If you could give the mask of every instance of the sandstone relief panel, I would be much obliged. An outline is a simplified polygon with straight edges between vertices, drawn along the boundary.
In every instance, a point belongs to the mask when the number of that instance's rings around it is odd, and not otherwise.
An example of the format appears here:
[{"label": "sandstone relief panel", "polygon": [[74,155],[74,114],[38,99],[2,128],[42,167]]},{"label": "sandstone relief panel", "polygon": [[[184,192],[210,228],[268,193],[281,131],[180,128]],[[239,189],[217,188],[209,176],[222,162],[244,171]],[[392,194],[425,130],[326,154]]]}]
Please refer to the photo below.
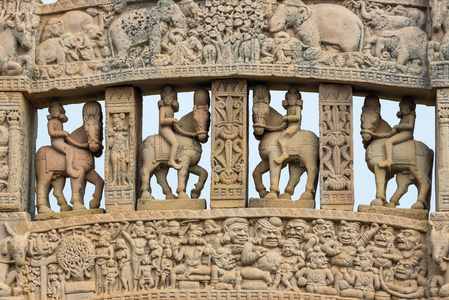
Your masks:
[{"label": "sandstone relief panel", "polygon": [[[16,274],[0,279],[2,296],[27,295],[36,299],[82,299],[100,296],[105,299],[113,297],[126,297],[132,293],[151,293],[157,300],[170,293],[177,299],[186,291],[191,291],[190,298],[200,298],[203,292],[211,297],[216,293],[235,293],[245,297],[255,290],[262,295],[281,293],[302,294],[327,295],[328,299],[354,298],[359,299],[420,299],[426,295],[428,269],[424,234],[421,230],[426,227],[424,222],[416,222],[408,227],[396,227],[387,224],[400,220],[390,220],[386,223],[376,223],[369,216],[362,221],[355,221],[352,213],[327,214],[331,219],[318,218],[319,212],[304,210],[297,215],[308,214],[310,218],[287,218],[276,216],[256,217],[257,211],[248,211],[248,216],[225,217],[226,211],[201,218],[152,218],[136,213],[134,221],[128,221],[121,213],[113,214],[115,221],[102,221],[94,216],[75,219],[71,226],[61,221],[50,221],[34,224],[31,230],[20,231],[7,222],[2,222],[5,233],[2,242],[12,245],[2,258],[12,262],[10,269],[1,274]],[[270,213],[276,215],[280,212],[275,209]],[[336,221],[336,217],[347,220]]]},{"label": "sandstone relief panel", "polygon": [[360,1],[348,0],[338,4],[317,4],[310,1],[290,0],[281,3],[237,0],[229,2],[217,0],[175,2],[171,0],[160,0],[156,2],[130,2],[118,1],[108,4],[93,1],[75,8],[73,0],[64,0],[64,5],[40,5],[39,10],[42,20],[37,37],[36,55],[33,79],[47,83],[41,87],[48,88],[52,86],[51,79],[61,80],[58,88],[65,89],[81,84],[83,80],[68,81],[63,79],[90,78],[91,82],[113,82],[151,77],[157,78],[165,74],[192,76],[215,73],[219,76],[232,69],[245,73],[250,71],[243,66],[259,66],[251,69],[262,75],[276,73],[286,76],[308,77],[311,67],[319,78],[333,78],[335,70],[352,70],[340,74],[348,80],[364,81],[406,86],[412,84],[427,88],[427,46],[428,36],[425,31],[425,10],[422,3],[416,3],[412,6],[394,5],[370,1]]},{"label": "sandstone relief panel", "polygon": [[[209,110],[210,100],[209,92],[205,89],[198,89],[194,92],[193,107],[192,112],[179,119],[175,118],[175,114],[179,109],[179,104],[177,98],[177,92],[170,86],[165,86],[161,93],[161,99],[158,103],[159,111],[159,134],[150,136],[143,141],[141,150],[142,162],[140,170],[140,197],[137,210],[155,208],[156,203],[163,205],[160,201],[153,201],[152,190],[150,183],[151,176],[155,175],[167,200],[180,199],[184,201],[167,202],[166,210],[183,204],[190,203],[198,208],[205,208],[205,201],[199,201],[187,202],[191,199],[198,199],[200,195],[208,176],[207,170],[198,165],[202,152],[201,143],[207,142],[210,122],[210,114]],[[167,181],[167,175],[170,168],[176,169],[178,180],[176,190],[177,195],[173,194],[172,188]],[[198,181],[188,196],[186,190],[187,184],[190,174],[198,176]]]},{"label": "sandstone relief panel", "polygon": [[[293,195],[302,175],[306,172],[307,176],[307,181],[305,189],[300,198],[295,204],[305,208],[315,208],[315,196],[318,179],[319,161],[318,138],[312,131],[301,130],[301,120],[303,101],[297,88],[291,87],[286,93],[282,104],[286,111],[285,117],[270,106],[270,91],[266,85],[256,85],[253,91],[254,95],[252,112],[254,133],[256,139],[260,140],[259,153],[262,159],[253,172],[256,189],[260,197],[265,200],[259,203],[264,207],[269,206],[267,200],[281,200],[273,202],[274,206],[280,207],[287,202],[282,200],[292,200]],[[280,193],[279,185],[281,170],[288,166],[289,180],[284,192]],[[262,182],[262,175],[270,171],[270,187],[268,191]],[[250,204],[253,208],[255,199],[251,199]]]},{"label": "sandstone relief panel", "polygon": [[[52,101],[48,110],[48,131],[51,141],[51,145],[42,147],[37,151],[35,160],[36,178],[36,205],[38,213],[37,219],[55,218],[58,216],[50,209],[49,194],[52,189],[53,194],[57,200],[61,213],[66,212],[58,215],[61,217],[72,215],[99,212],[104,212],[99,207],[102,196],[104,181],[95,170],[94,158],[102,156],[103,148],[103,120],[101,107],[98,102],[87,102],[83,107],[83,125],[70,134],[63,129],[63,123],[68,121],[65,110],[59,102]],[[90,212],[86,211],[84,204],[85,188],[87,181],[95,186],[95,191],[89,204]],[[72,192],[70,202],[73,206],[68,205],[62,190],[69,178]]]},{"label": "sandstone relief panel", "polygon": [[[399,201],[406,192],[411,184],[417,185],[418,193],[417,201],[411,206],[412,210],[429,210],[432,180],[433,151],[421,142],[415,141],[413,136],[416,116],[415,110],[416,105],[412,97],[404,97],[399,104],[400,111],[396,114],[400,120],[398,125],[391,127],[381,116],[381,109],[379,98],[375,95],[369,95],[365,99],[361,117],[361,133],[364,146],[366,150],[366,161],[369,169],[374,173],[376,180],[376,198],[370,204],[374,206],[383,206],[394,208],[399,205]],[[396,176],[397,187],[396,191],[388,202],[386,198],[386,187],[389,180]]]}]

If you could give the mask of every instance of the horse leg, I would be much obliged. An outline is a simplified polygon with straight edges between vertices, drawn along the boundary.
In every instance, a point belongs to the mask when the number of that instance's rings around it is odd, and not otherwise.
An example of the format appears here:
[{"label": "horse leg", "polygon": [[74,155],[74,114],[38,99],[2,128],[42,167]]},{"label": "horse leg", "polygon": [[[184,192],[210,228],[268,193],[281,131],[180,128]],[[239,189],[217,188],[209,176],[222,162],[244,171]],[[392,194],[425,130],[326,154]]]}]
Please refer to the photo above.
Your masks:
[{"label": "horse leg", "polygon": [[186,155],[185,156],[181,158],[181,162],[180,163],[181,167],[178,171],[178,186],[176,191],[178,195],[178,199],[190,199],[188,195],[186,193],[186,186],[188,173],[190,165],[190,156]]},{"label": "horse leg", "polygon": [[191,198],[194,199],[198,199],[200,196],[201,192],[203,189],[208,176],[208,172],[203,168],[197,165],[189,167],[189,172],[193,174],[199,176],[198,181],[195,185],[195,188],[191,190]]},{"label": "horse leg", "polygon": [[270,167],[270,192],[263,198],[268,199],[278,199],[280,191],[279,188],[280,173],[283,166],[277,163],[273,160],[277,157],[277,153],[275,153],[271,152],[269,155],[269,159],[268,159]]},{"label": "horse leg", "polygon": [[300,181],[300,176],[304,173],[305,169],[306,168],[300,167],[299,161],[298,161],[296,162],[289,163],[289,180],[287,186],[286,186],[284,194],[280,195],[279,198],[282,199],[286,199],[291,200],[291,197],[294,193],[295,188]]},{"label": "horse leg", "polygon": [[300,200],[315,200],[315,196],[317,187],[319,168],[318,159],[317,157],[313,157],[309,159],[303,159],[303,162],[307,171],[307,179],[305,188],[305,192],[301,195]]},{"label": "horse leg", "polygon": [[256,167],[253,172],[253,177],[255,185],[256,190],[261,198],[264,198],[268,193],[265,186],[264,186],[262,178],[262,175],[270,170],[270,168],[269,164],[267,160],[262,160]]},{"label": "horse leg", "polygon": [[399,205],[399,201],[404,194],[408,191],[408,189],[409,185],[413,182],[411,182],[409,174],[397,173],[396,175],[397,189],[396,191],[391,198],[389,203],[386,204],[386,207],[393,207],[393,208]]},{"label": "horse leg", "polygon": [[380,168],[376,163],[374,167],[374,171],[376,184],[376,199],[371,202],[371,205],[379,206],[383,206],[387,203],[386,200],[386,185],[387,183],[386,178],[387,172],[386,168]]},{"label": "horse leg", "polygon": [[93,168],[90,172],[85,175],[85,180],[86,180],[94,185],[95,187],[94,193],[92,194],[92,198],[89,203],[89,208],[92,209],[99,209],[104,185],[104,181],[94,169]]},{"label": "horse leg", "polygon": [[39,173],[40,174],[36,176],[36,187],[35,189],[37,201],[36,199],[36,206],[39,214],[51,213],[53,212],[50,208],[48,196],[50,192],[51,180],[53,173],[48,173],[44,171]]},{"label": "horse leg", "polygon": [[430,208],[426,207],[426,202],[429,190],[431,187],[431,182],[427,175],[423,170],[426,168],[420,169],[419,170],[417,166],[411,166],[409,169],[412,174],[416,179],[417,183],[416,185],[418,189],[418,197],[417,202],[412,205],[411,208],[414,209],[428,209]]},{"label": "horse leg", "polygon": [[60,206],[60,210],[61,212],[66,211],[71,211],[72,207],[68,204],[66,199],[63,193],[63,191],[65,184],[66,178],[65,178],[61,176],[52,181],[53,190],[53,194],[57,200],[57,204]]},{"label": "horse leg", "polygon": [[72,196],[71,201],[70,201],[73,206],[73,210],[84,210],[86,209],[84,205],[83,204],[82,193],[83,195],[82,190],[85,185],[84,183],[84,179],[85,175],[84,172],[80,172],[80,176],[76,178],[71,177],[71,182]]},{"label": "horse leg", "polygon": [[167,177],[169,170],[170,169],[166,166],[162,166],[162,164],[155,172],[157,182],[161,187],[164,194],[165,196],[166,194],[166,199],[177,199],[177,198],[172,192],[172,190],[167,181]]}]

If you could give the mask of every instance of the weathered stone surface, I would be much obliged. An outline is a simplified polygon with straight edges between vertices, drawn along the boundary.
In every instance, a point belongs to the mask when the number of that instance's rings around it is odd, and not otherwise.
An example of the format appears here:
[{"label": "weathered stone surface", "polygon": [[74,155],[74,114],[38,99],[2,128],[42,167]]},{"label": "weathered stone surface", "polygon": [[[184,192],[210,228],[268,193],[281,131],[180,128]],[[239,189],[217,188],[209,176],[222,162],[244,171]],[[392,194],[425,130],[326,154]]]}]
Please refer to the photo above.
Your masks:
[{"label": "weathered stone surface", "polygon": [[105,101],[106,111],[106,128],[105,175],[105,199],[106,209],[110,212],[126,210],[134,210],[136,206],[137,192],[135,187],[138,182],[138,169],[137,165],[142,137],[142,97],[139,90],[133,87],[116,87],[106,89]]},{"label": "weathered stone surface", "polygon": [[42,221],[60,219],[71,217],[88,215],[97,214],[104,214],[105,210],[101,208],[96,208],[98,209],[93,209],[77,210],[62,212],[58,212],[40,213],[36,215],[36,220],[38,221]]},{"label": "weathered stone surface", "polygon": [[34,216],[33,181],[34,166],[33,164],[34,158],[37,121],[36,110],[27,100],[22,93],[4,92],[0,92],[0,199],[0,211],[26,211]]},{"label": "weathered stone surface", "polygon": [[205,199],[184,199],[178,200],[179,199],[170,200],[172,199],[159,200],[155,199],[151,200],[147,199],[139,199],[137,206],[137,210],[194,210],[207,209],[207,204]]},{"label": "weathered stone surface", "polygon": [[250,198],[249,200],[248,207],[253,208],[301,208],[314,209],[315,207],[315,200],[299,200],[291,201],[293,200],[273,199]]},{"label": "weathered stone surface", "polygon": [[248,114],[247,89],[246,80],[220,80],[212,82],[212,112],[211,123],[212,127],[211,156],[211,187],[210,191],[211,203],[211,208],[245,207],[248,193],[247,185],[248,173]]},{"label": "weathered stone surface", "polygon": [[428,220],[429,215],[429,211],[425,210],[417,209],[406,209],[386,207],[382,206],[366,205],[359,205],[358,210],[359,212],[370,213],[381,214],[389,216],[396,216],[408,218],[418,220],[424,221]]},{"label": "weathered stone surface", "polygon": [[436,103],[436,122],[435,126],[436,132],[436,164],[437,168],[436,173],[436,211],[449,211],[449,151],[449,89],[438,89]]},{"label": "weathered stone surface", "polygon": [[320,195],[320,207],[324,209],[353,210],[354,200],[353,148],[352,95],[352,87],[347,85],[343,85],[321,84],[319,88],[320,122]]},{"label": "weathered stone surface", "polygon": [[[48,123],[48,131],[52,145],[41,147],[36,154],[35,162],[36,174],[36,206],[39,214],[47,214],[53,218],[53,212],[50,207],[49,196],[50,190],[53,189],[53,193],[62,212],[67,212],[80,210],[85,212],[84,199],[86,181],[91,183],[96,187],[89,204],[89,208],[94,210],[99,208],[103,190],[104,181],[95,170],[94,158],[103,155],[103,121],[101,105],[97,102],[87,102],[83,107],[83,124],[70,134],[63,129],[63,125],[68,119],[64,108],[58,101],[52,101],[49,108]],[[66,179],[70,179],[71,190],[72,194],[71,201],[73,207],[68,204],[63,193]]]}]

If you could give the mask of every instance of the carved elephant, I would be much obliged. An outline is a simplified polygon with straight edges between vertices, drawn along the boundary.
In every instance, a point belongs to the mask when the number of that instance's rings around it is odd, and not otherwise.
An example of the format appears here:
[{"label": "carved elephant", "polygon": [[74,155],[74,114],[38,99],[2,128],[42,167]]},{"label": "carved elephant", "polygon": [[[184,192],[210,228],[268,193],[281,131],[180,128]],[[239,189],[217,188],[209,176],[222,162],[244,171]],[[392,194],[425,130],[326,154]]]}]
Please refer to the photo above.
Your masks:
[{"label": "carved elephant", "polygon": [[76,42],[73,37],[74,36],[68,35],[70,36],[59,38],[51,38],[43,42],[36,47],[36,55],[35,59],[37,65],[46,65],[50,63],[63,64],[67,62],[66,58],[67,50],[72,48],[76,46]]},{"label": "carved elephant", "polygon": [[390,8],[392,9],[387,9],[387,10],[390,15],[407,17],[414,21],[419,27],[424,28],[424,27],[426,23],[426,16],[424,12],[417,8],[409,7],[405,7],[402,5],[397,5],[397,6]]},{"label": "carved elephant", "polygon": [[415,60],[419,60],[423,68],[425,68],[427,64],[427,34],[418,27],[412,26],[414,27],[408,27],[392,31],[384,31],[379,34],[376,40],[373,51],[373,55],[380,58],[386,51],[396,58],[396,65],[397,69],[405,73],[408,69],[407,64]]},{"label": "carved elephant", "polygon": [[269,28],[270,32],[275,33],[284,30],[289,27],[293,27],[296,36],[307,46],[314,48],[319,48],[323,46],[328,46],[343,52],[356,52],[361,50],[364,36],[364,27],[362,22],[358,16],[343,6],[332,4],[324,4],[306,5],[300,0],[286,0],[278,6],[269,22]]},{"label": "carved elephant", "polygon": [[168,43],[168,34],[170,29],[179,28],[187,31],[186,19],[179,6],[172,0],[160,0],[155,8],[145,8],[133,10],[120,16],[111,23],[109,31],[109,35],[116,57],[123,58],[127,58],[130,49],[137,46],[141,46],[148,47],[148,51],[153,55],[160,54],[162,45]]},{"label": "carved elephant", "polygon": [[373,34],[375,35],[382,31],[389,30],[395,30],[411,26],[419,26],[415,21],[408,17],[400,15],[390,15],[386,12],[376,7],[376,8],[368,12],[366,9],[366,4],[362,1],[359,2],[360,7],[360,11],[362,18],[366,21],[367,25],[373,29]]},{"label": "carved elephant", "polygon": [[78,11],[70,11],[65,13],[59,17],[54,17],[49,19],[46,24],[41,35],[40,41],[43,42],[50,38],[60,37],[65,34],[81,32],[85,29],[86,25],[95,24],[93,17],[88,14],[84,12]]}]

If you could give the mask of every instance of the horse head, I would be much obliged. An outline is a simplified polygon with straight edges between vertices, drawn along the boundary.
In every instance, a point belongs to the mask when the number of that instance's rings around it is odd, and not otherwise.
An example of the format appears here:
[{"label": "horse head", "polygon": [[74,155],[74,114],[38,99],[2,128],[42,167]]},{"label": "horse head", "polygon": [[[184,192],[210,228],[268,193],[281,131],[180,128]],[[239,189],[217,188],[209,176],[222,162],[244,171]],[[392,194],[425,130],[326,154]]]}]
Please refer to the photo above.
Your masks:
[{"label": "horse head", "polygon": [[6,24],[9,29],[17,42],[24,50],[29,50],[31,49],[33,44],[32,41],[31,25],[28,21],[24,20],[26,18],[22,17],[22,18],[17,14],[16,13],[13,20],[10,19],[6,21]]},{"label": "horse head", "polygon": [[102,155],[103,146],[102,143],[103,137],[102,133],[103,131],[102,114],[101,105],[97,102],[91,101],[86,103],[83,107],[83,127],[85,132],[87,136],[89,150],[93,153],[96,158]]},{"label": "horse head", "polygon": [[10,236],[4,239],[3,241],[6,245],[7,253],[12,261],[14,261],[17,271],[21,268],[25,261],[26,255],[28,251],[28,240],[30,233],[28,232],[22,235],[18,234],[10,227],[8,223],[4,223],[4,226],[7,232]]},{"label": "horse head", "polygon": [[252,113],[254,133],[255,136],[261,136],[264,132],[267,125],[270,111],[270,106],[269,106],[271,98],[269,90],[266,85],[255,85],[253,92],[253,104]]},{"label": "horse head", "polygon": [[361,127],[362,131],[361,132],[363,143],[366,145],[370,143],[373,135],[368,132],[372,132],[374,133],[378,124],[381,119],[380,112],[380,103],[379,98],[375,95],[368,95],[365,99],[364,104],[362,108],[361,121]]},{"label": "horse head", "polygon": [[201,88],[195,91],[194,96],[194,100],[193,117],[195,125],[195,129],[198,138],[201,143],[207,142],[208,138],[208,134],[210,123],[210,114],[209,110],[210,102],[209,92],[205,89]]}]

